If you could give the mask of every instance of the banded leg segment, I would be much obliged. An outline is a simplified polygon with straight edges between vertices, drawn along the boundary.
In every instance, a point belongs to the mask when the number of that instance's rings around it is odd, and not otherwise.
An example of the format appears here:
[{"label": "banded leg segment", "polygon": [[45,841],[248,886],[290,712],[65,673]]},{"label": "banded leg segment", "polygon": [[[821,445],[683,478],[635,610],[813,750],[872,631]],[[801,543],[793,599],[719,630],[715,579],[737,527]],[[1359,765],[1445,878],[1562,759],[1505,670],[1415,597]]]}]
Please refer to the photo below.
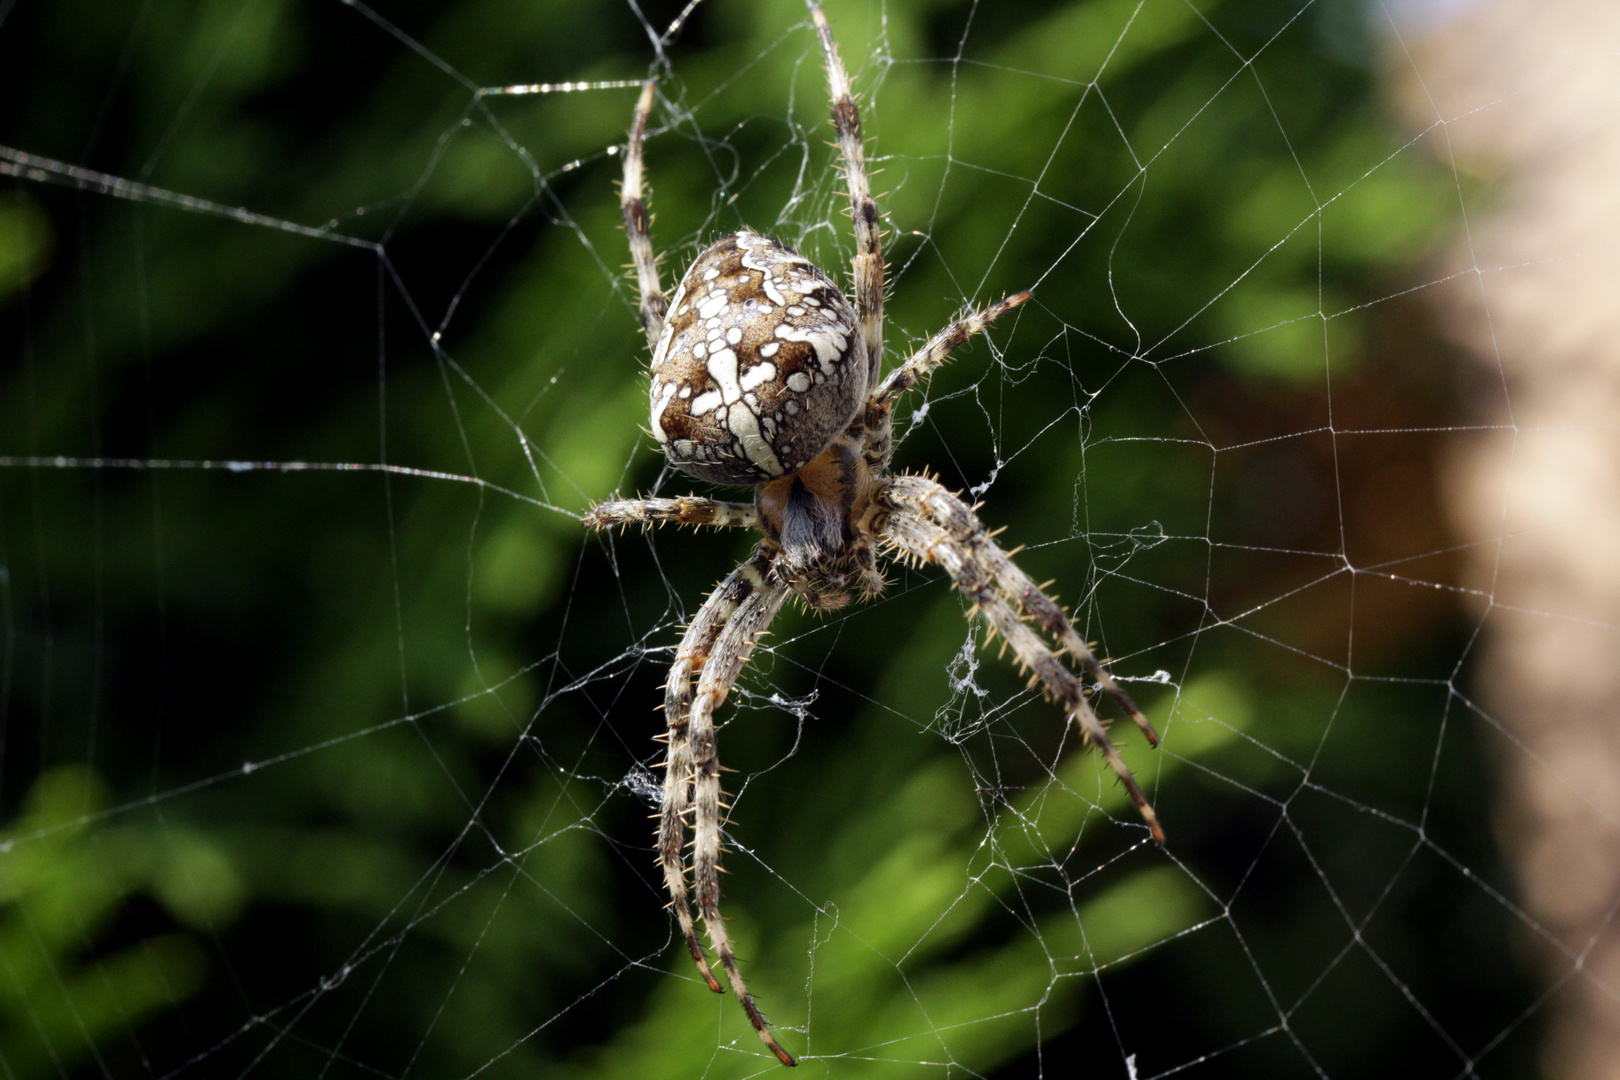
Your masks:
[{"label": "banded leg segment", "polygon": [[882,526],[882,540],[900,555],[943,566],[974,604],[977,612],[1011,647],[1020,669],[1029,672],[1046,694],[1073,717],[1085,741],[1094,744],[1131,797],[1157,842],[1164,843],[1164,834],[1154,810],[1113,745],[1084,692],[1084,685],[1024,619],[1029,618],[1046,631],[1090,673],[1101,673],[1100,684],[1127,711],[1156,746],[1158,738],[1147,721],[1084,644],[1060,608],[1031,581],[994,542],[969,507],[932,480],[916,476],[893,477],[878,497],[890,516]]},{"label": "banded leg segment", "polygon": [[656,259],[650,237],[650,218],[644,199],[643,148],[647,124],[655,99],[656,81],[649,79],[644,84],[635,109],[626,149],[621,194],[621,211],[638,284],[640,315],[650,350],[654,349],[662,332],[668,301],[661,288]]},{"label": "banded leg segment", "polygon": [[932,337],[900,366],[888,375],[870,396],[865,408],[866,445],[865,454],[869,465],[877,474],[886,471],[892,452],[892,413],[898,399],[944,363],[954,350],[985,330],[997,319],[1032,298],[1032,292],[1025,291],[1005,298],[950,324]]},{"label": "banded leg segment", "polygon": [[635,524],[650,525],[668,523],[719,527],[757,528],[758,516],[755,505],[714,500],[696,496],[677,497],[652,497],[627,500],[614,500],[594,505],[582,518],[582,524],[589,528],[598,529]]},{"label": "banded leg segment", "polygon": [[832,102],[833,121],[850,198],[857,252],[852,262],[853,300],[869,362],[868,388],[875,385],[883,364],[882,334],[885,279],[879,214],[870,190],[859,112],[826,17],[817,0],[806,0],[821,44]]},{"label": "banded leg segment", "polygon": [[770,558],[760,555],[739,570],[751,591],[740,600],[712,645],[691,703],[689,732],[695,793],[693,856],[693,878],[698,907],[715,953],[736,996],[763,1042],[783,1065],[792,1066],[797,1063],[774,1038],[743,979],[720,910],[721,825],[723,814],[714,716],[750,658],[755,645],[781,607],[790,590],[772,574]]},{"label": "banded leg segment", "polygon": [[[708,963],[696,931],[687,882],[685,858],[685,819],[690,811],[696,773],[692,725],[695,682],[707,666],[727,626],[741,608],[758,590],[773,560],[757,551],[752,559],[723,579],[701,606],[679,644],[665,686],[666,735],[667,750],[658,835],[658,856],[674,912],[693,960],[712,991],[723,992]],[[713,741],[711,720],[709,741],[711,758]]]}]

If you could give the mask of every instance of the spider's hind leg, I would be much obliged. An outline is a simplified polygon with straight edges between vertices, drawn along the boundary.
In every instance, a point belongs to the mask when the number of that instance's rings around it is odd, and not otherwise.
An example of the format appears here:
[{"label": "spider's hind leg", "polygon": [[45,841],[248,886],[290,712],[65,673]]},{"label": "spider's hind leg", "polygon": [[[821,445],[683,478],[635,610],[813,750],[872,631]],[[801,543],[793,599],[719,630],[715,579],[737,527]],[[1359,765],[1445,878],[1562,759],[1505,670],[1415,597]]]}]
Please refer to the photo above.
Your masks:
[{"label": "spider's hind leg", "polygon": [[621,213],[636,274],[640,301],[640,316],[650,349],[655,347],[662,330],[668,302],[662,290],[650,235],[650,217],[644,198],[643,148],[647,124],[655,101],[656,81],[648,80],[644,84],[635,109],[626,149],[621,190]]},{"label": "spider's hind leg", "polygon": [[1036,586],[987,533],[970,507],[933,481],[921,476],[897,476],[888,481],[878,499],[889,516],[878,525],[880,539],[899,555],[942,565],[996,633],[1001,634],[1013,651],[1018,663],[1075,721],[1086,741],[1094,744],[1130,796],[1158,842],[1164,843],[1164,834],[1152,806],[1114,746],[1086,696],[1083,684],[1024,619],[1029,618],[1040,626],[1117,700],[1156,745],[1157,737],[1149,723],[1086,646],[1059,607]]},{"label": "spider's hind leg", "polygon": [[836,134],[851,206],[857,249],[852,265],[853,299],[873,377],[881,366],[885,280],[879,212],[872,196],[858,108],[832,33],[818,0],[806,0],[822,49]]}]

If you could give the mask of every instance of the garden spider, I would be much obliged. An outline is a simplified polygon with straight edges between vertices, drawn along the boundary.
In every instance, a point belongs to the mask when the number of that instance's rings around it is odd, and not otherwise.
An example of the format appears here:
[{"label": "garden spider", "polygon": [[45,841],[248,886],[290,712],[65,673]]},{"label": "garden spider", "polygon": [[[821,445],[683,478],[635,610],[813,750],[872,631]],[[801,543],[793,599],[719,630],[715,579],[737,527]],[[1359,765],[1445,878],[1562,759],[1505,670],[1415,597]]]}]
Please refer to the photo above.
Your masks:
[{"label": "garden spider", "polygon": [[691,886],[715,954],[754,1028],[784,1066],[796,1063],[773,1036],[742,979],[719,908],[722,799],[714,717],[768,625],[790,593],[818,612],[881,593],[876,551],[917,563],[941,564],[1048,697],[1075,719],[1084,742],[1094,744],[1133,799],[1157,841],[1164,841],[1156,816],[1087,700],[1087,689],[1062,654],[1105,690],[1157,746],[1154,729],[1080,638],[1066,615],[992,540],[970,507],[926,476],[889,474],[892,410],[898,398],[947,359],[951,351],[1030,298],[1028,291],[1008,297],[945,327],[885,378],[880,379],[885,285],[878,212],[869,189],[859,117],[828,23],[816,0],[807,0],[823,54],[854,222],[853,309],[829,276],[780,243],[748,230],[721,238],[696,258],[670,300],[662,293],[643,193],[643,144],[656,84],[645,83],[634,112],[624,164],[622,212],[639,288],[641,318],[651,350],[651,430],[674,466],[704,481],[756,487],[753,505],[692,496],[611,501],[595,505],[582,519],[588,528],[669,522],[757,529],[764,537],[752,557],[723,580],[702,605],[679,644],[665,687],[667,748],[657,851],[673,909],[692,957],[711,990],[723,993],[697,936],[687,877],[686,827],[692,817]]}]

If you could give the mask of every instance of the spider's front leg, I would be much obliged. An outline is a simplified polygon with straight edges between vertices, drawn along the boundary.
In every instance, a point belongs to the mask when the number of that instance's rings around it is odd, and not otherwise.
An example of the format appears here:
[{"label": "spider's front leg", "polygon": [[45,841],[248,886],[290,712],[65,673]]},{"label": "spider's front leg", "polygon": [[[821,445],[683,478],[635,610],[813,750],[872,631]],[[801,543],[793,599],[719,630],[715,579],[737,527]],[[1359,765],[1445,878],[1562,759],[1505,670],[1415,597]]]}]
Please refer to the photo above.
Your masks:
[{"label": "spider's front leg", "polygon": [[[689,769],[694,795],[693,877],[699,910],[715,953],[735,994],[761,1039],[783,1065],[792,1066],[797,1062],[776,1042],[741,975],[719,907],[722,805],[714,713],[721,706],[752,653],[754,647],[790,593],[775,571],[776,556],[761,550],[723,582],[688,632],[687,639],[711,639],[694,694],[689,681],[695,649],[689,654],[684,640],[666,692],[666,711],[670,729],[671,756],[665,791],[675,783],[677,723],[685,729],[684,740],[690,749]],[[681,815],[666,806],[660,856],[665,860],[666,880],[670,879],[670,859],[679,857]],[[707,626],[699,631],[705,613],[723,621],[713,636]],[[675,846],[670,848],[667,830],[675,829]],[[695,956],[702,956],[694,940],[688,937]],[[698,961],[707,976],[706,964]]]},{"label": "spider's front leg", "polygon": [[1126,710],[1155,746],[1159,739],[1144,716],[1087,647],[1060,608],[996,545],[970,507],[933,481],[921,476],[895,476],[887,482],[877,498],[888,518],[877,525],[878,538],[898,555],[943,566],[973,603],[976,611],[1011,646],[1018,663],[1077,722],[1084,740],[1095,745],[1131,797],[1158,843],[1166,839],[1154,810],[1114,746],[1086,696],[1083,684],[1024,619],[1029,619],[1043,629]]},{"label": "spider's front leg", "polygon": [[[705,671],[719,641],[741,607],[760,592],[772,560],[759,553],[731,573],[710,593],[682,637],[665,683],[666,741],[665,776],[661,799],[658,854],[672,905],[691,955],[712,991],[724,992],[710,968],[696,932],[688,890],[685,861],[685,820],[691,810],[693,788],[699,772],[692,728],[695,680]],[[709,766],[718,770],[711,720],[703,754]]]},{"label": "spider's front leg", "polygon": [[[693,681],[704,666],[714,644],[741,602],[757,590],[758,557],[724,579],[711,593],[688,628],[678,648],[666,684],[667,752],[659,834],[659,857],[673,908],[690,952],[708,986],[717,993],[724,992],[709,967],[697,935],[686,883],[684,851],[685,817],[690,808],[693,781],[692,748],[689,731]],[[751,527],[758,518],[752,505],[722,502],[694,496],[609,501],[594,505],[581,519],[586,528],[599,529],[636,524],[647,526],[669,522],[682,524]]]},{"label": "spider's front leg", "polygon": [[719,642],[741,607],[759,593],[771,560],[757,553],[753,559],[733,571],[709,595],[682,637],[665,684],[666,752],[658,834],[658,859],[677,920],[691,956],[710,989],[719,994],[725,992],[711,970],[697,934],[688,889],[685,854],[687,816],[691,813],[694,785],[701,771],[698,761],[701,755],[710,767],[718,770],[711,721],[703,751],[699,754],[693,736],[694,682],[706,668]]},{"label": "spider's front leg", "polygon": [[[686,869],[686,819],[692,816],[692,874],[699,912],[728,981],[761,1039],[783,1065],[797,1064],[774,1038],[743,980],[719,908],[722,805],[714,716],[746,664],[757,641],[781,607],[789,591],[775,571],[776,554],[757,549],[753,557],[726,577],[708,596],[681,639],[665,685],[666,753],[658,832],[658,857],[673,909],[690,954],[711,991],[723,993],[697,936]],[[619,524],[670,521],[698,524],[752,524],[753,507],[695,498],[650,499],[598,504],[585,517],[585,525],[598,528]],[[727,514],[748,513],[748,521],[720,520]]]}]

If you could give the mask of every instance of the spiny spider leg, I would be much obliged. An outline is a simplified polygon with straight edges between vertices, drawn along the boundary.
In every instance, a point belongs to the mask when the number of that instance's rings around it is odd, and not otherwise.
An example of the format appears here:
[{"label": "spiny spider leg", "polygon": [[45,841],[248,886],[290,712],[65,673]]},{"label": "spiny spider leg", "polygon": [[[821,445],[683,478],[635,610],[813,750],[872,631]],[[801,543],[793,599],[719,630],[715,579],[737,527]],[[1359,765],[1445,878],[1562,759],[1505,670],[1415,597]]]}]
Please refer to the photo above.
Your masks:
[{"label": "spiny spider leg", "polygon": [[[775,1039],[742,978],[719,907],[722,804],[714,716],[748,661],[754,647],[790,592],[773,571],[774,557],[761,552],[726,580],[730,583],[741,575],[750,592],[736,603],[709,652],[690,707],[689,737],[695,790],[693,876],[699,909],[714,949],[734,993],[763,1042],[784,1066],[797,1064]],[[671,698],[668,707],[673,714],[675,704]],[[672,745],[675,719],[671,716]]]},{"label": "spiny spider leg", "polygon": [[[993,542],[983,549],[983,565],[992,570],[996,580],[1006,598],[1018,607],[1022,615],[1033,620],[1067,651],[1136,723],[1153,747],[1158,747],[1159,737],[1149,721],[1085,643],[1062,608],[1042,591],[1014,561]],[[915,477],[897,477],[893,480],[906,495],[916,494],[919,506],[938,524],[958,536],[970,536],[982,526],[971,508],[932,482]],[[920,488],[926,484],[930,489],[914,493],[911,488]]]},{"label": "spiny spider leg", "polygon": [[[1085,695],[1084,686],[1020,616],[1032,614],[1045,629],[1051,610],[1063,615],[991,539],[969,507],[932,480],[910,475],[891,477],[878,498],[890,516],[878,526],[883,541],[898,555],[943,566],[979,613],[1011,647],[1019,667],[1074,718],[1085,741],[1093,743],[1127,791],[1159,844],[1166,839],[1154,810],[1113,745]],[[1058,636],[1067,650],[1081,649],[1076,658],[1089,671],[1099,666],[1072,629]],[[1142,714],[1115,687],[1109,690],[1135,718]],[[1028,599],[1040,593],[1044,604]],[[1137,723],[1151,733],[1144,717]]]},{"label": "spiny spider leg", "polygon": [[[1004,592],[1020,609],[1025,616],[1031,618],[1059,643],[1127,714],[1143,733],[1152,747],[1159,746],[1159,737],[1150,722],[1080,636],[1062,608],[1042,591],[1012,560],[1011,556],[994,547],[997,580]],[[950,510],[943,509],[942,501],[930,498],[926,506],[937,522],[955,531],[960,527],[950,518],[964,506],[960,500],[949,496]]]},{"label": "spiny spider leg", "polygon": [[875,409],[892,409],[899,398],[945,362],[953,351],[1006,313],[1032,299],[1034,293],[1025,291],[1010,296],[952,323],[937,333],[886,378],[869,399],[868,416]]},{"label": "spiny spider leg", "polygon": [[806,0],[821,44],[833,106],[833,118],[851,204],[857,251],[852,263],[853,301],[870,365],[869,384],[875,384],[882,363],[883,319],[885,272],[881,249],[881,228],[878,210],[872,196],[865,160],[859,113],[828,22],[817,0]]},{"label": "spiny spider leg", "polygon": [[694,496],[678,497],[650,497],[627,500],[614,500],[594,505],[581,520],[586,527],[597,529],[635,524],[649,525],[670,523],[720,527],[757,528],[758,514],[755,505],[715,500]]},{"label": "spiny spider leg", "polygon": [[865,456],[870,467],[880,475],[887,469],[893,448],[892,429],[892,411],[899,398],[945,362],[954,350],[985,330],[997,319],[1031,299],[1033,293],[1025,291],[999,301],[950,324],[932,337],[899,367],[892,371],[872,393],[865,406],[864,421],[867,432]]},{"label": "spiny spider leg", "polygon": [[696,777],[691,726],[694,697],[694,683],[709,661],[730,620],[750,597],[755,595],[771,560],[757,552],[754,558],[728,575],[709,595],[683,635],[665,683],[666,756],[658,835],[659,860],[671,902],[690,954],[711,991],[724,992],[710,968],[698,938],[689,897],[685,860],[686,832],[685,819],[691,807],[693,787]]},{"label": "spiny spider leg", "polygon": [[650,221],[643,194],[643,148],[648,120],[655,100],[656,81],[649,79],[644,83],[634,114],[627,144],[621,188],[621,212],[637,276],[641,319],[650,349],[655,346],[662,331],[668,301],[662,290],[650,236]]},{"label": "spiny spider leg", "polygon": [[[697,936],[686,875],[686,816],[693,814],[693,882],[700,914],[731,988],[763,1042],[784,1066],[797,1063],[774,1039],[741,974],[719,909],[722,805],[714,712],[721,706],[760,638],[790,592],[773,572],[775,555],[758,549],[752,558],[726,577],[707,598],[683,636],[665,684],[666,737],[667,751],[658,836],[659,859],[673,908],[691,956],[711,991],[723,993]],[[595,520],[599,507],[586,517],[586,524],[601,527]]]}]

